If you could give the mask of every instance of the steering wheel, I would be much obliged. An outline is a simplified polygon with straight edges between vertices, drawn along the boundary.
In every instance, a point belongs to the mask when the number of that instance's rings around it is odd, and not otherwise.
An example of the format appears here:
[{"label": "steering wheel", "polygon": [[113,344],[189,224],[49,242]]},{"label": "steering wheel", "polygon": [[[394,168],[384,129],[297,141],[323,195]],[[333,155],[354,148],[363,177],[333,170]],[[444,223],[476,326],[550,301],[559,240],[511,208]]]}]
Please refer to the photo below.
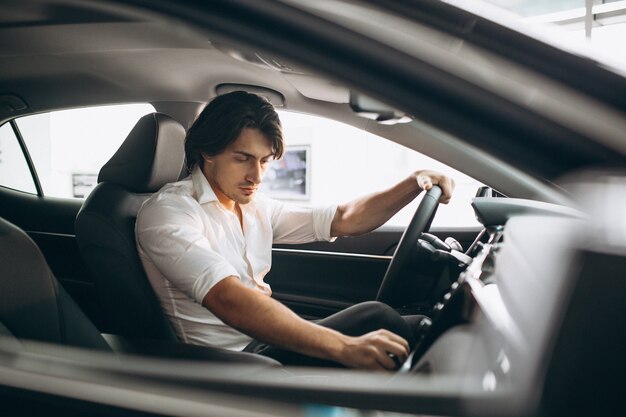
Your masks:
[{"label": "steering wheel", "polygon": [[405,230],[400,240],[385,274],[378,292],[376,300],[393,306],[396,293],[399,289],[403,271],[411,259],[415,249],[418,239],[423,232],[427,232],[429,229],[439,204],[438,202],[442,192],[439,186],[434,185],[425,195],[419,205],[411,221]]}]

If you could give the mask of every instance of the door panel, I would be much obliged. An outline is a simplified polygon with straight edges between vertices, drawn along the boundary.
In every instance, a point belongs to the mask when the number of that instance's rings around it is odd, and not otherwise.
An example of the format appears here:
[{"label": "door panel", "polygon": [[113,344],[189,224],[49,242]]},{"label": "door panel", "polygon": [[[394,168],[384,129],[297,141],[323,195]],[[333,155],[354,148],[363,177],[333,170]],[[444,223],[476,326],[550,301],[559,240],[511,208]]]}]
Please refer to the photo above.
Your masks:
[{"label": "door panel", "polygon": [[272,269],[265,280],[272,286],[274,292],[273,296],[307,318],[318,318],[326,316],[356,303],[374,299],[378,288],[391,257],[383,256],[373,256],[289,249],[274,249]]},{"label": "door panel", "polygon": [[82,204],[82,200],[62,199],[50,197],[43,197],[2,187],[0,187],[0,216],[17,225],[28,232],[34,231],[70,235],[74,235],[74,222],[76,215]]},{"label": "door panel", "polygon": [[74,235],[29,231],[29,235],[39,247],[42,252],[55,276],[61,284],[83,311],[94,323],[98,328],[103,323],[100,305],[97,297],[95,285],[81,257]]},{"label": "door panel", "polygon": [[[360,302],[374,299],[390,260],[404,229],[399,227],[384,227],[365,235],[354,237],[342,237],[333,242],[319,242],[297,245],[274,245],[272,269],[266,278],[267,282],[272,286],[274,298],[283,302],[303,317],[312,318],[321,318],[354,304]],[[436,228],[430,232],[444,240],[448,236],[458,240],[464,248],[468,248],[480,232],[479,228],[462,228],[452,229]]]}]

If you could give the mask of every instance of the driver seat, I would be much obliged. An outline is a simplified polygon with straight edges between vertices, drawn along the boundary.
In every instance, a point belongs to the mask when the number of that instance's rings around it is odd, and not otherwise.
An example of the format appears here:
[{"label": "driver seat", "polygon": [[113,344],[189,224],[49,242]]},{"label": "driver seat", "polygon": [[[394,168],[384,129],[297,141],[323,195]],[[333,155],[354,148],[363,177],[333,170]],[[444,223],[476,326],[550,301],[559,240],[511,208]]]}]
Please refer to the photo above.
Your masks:
[{"label": "driver seat", "polygon": [[181,124],[165,114],[153,113],[142,117],[117,151],[99,172],[98,184],[83,204],[75,222],[75,230],[78,246],[89,271],[94,279],[99,300],[105,315],[103,332],[131,338],[156,339],[178,341],[177,337],[165,316],[145,273],[137,252],[134,228],[138,211],[145,200],[167,183],[178,180],[183,171],[185,130]]}]

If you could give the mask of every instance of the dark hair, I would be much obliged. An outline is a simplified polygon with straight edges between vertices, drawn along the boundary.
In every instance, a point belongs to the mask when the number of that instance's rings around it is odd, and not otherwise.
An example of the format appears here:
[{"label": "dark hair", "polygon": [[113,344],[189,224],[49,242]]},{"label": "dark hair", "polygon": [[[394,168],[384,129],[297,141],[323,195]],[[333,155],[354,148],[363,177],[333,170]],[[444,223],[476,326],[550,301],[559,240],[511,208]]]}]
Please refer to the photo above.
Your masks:
[{"label": "dark hair", "polygon": [[197,165],[202,166],[202,153],[212,156],[220,154],[238,138],[244,128],[257,128],[271,143],[275,158],[279,159],[283,155],[284,146],[281,123],[277,113],[268,100],[260,96],[242,91],[235,91],[215,98],[207,104],[188,131],[185,140],[185,151],[187,167],[190,171]]}]

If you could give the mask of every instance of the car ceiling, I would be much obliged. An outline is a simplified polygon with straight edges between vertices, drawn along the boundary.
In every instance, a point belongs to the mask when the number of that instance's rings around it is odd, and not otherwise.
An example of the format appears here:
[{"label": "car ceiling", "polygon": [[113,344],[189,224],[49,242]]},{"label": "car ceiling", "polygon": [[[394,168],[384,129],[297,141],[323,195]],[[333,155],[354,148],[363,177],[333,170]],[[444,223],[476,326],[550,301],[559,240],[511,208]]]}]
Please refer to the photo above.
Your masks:
[{"label": "car ceiling", "polygon": [[72,8],[51,4],[17,13],[23,3],[18,1],[10,16],[4,16],[0,26],[1,36],[5,41],[1,51],[0,75],[3,92],[14,91],[27,102],[31,112],[51,108],[87,104],[132,101],[206,101],[210,95],[207,87],[213,84],[212,74],[222,74],[228,70],[237,81],[252,82],[263,73],[270,73],[261,69],[232,65],[232,59],[215,49],[204,37],[180,27],[167,26],[150,21],[94,12],[77,6]]},{"label": "car ceiling", "polygon": [[0,35],[5,41],[0,48],[0,90],[2,94],[13,93],[27,103],[26,113],[68,107],[106,103],[141,101],[156,102],[194,102],[203,103],[215,95],[215,88],[226,80],[232,84],[268,87],[281,92],[290,108],[298,108],[298,103],[310,99],[339,104],[348,103],[349,93],[347,88],[300,69],[287,72],[270,67],[257,58],[261,55],[255,52],[247,53],[221,42],[214,45],[207,36],[176,22],[165,25],[162,19],[158,21],[115,8],[88,8],[78,2],[59,3],[11,0],[0,18]]},{"label": "car ceiling", "polygon": [[[159,111],[167,111],[186,125],[196,114],[200,106],[216,95],[216,87],[223,83],[252,87],[261,86],[280,92],[285,98],[284,107],[330,117],[364,129],[369,122],[354,115],[348,107],[349,90],[345,87],[301,69],[285,72],[270,67],[260,60],[256,52],[246,52],[222,42],[212,43],[208,36],[175,21],[164,24],[163,19],[155,20],[145,14],[138,15],[125,9],[87,6],[80,2],[16,1],[11,0],[0,17],[0,36],[5,40],[0,47],[0,94],[5,99],[0,108],[0,119],[56,109],[126,102],[152,102]],[[26,103],[26,108],[16,110],[11,101],[14,96]]]}]

